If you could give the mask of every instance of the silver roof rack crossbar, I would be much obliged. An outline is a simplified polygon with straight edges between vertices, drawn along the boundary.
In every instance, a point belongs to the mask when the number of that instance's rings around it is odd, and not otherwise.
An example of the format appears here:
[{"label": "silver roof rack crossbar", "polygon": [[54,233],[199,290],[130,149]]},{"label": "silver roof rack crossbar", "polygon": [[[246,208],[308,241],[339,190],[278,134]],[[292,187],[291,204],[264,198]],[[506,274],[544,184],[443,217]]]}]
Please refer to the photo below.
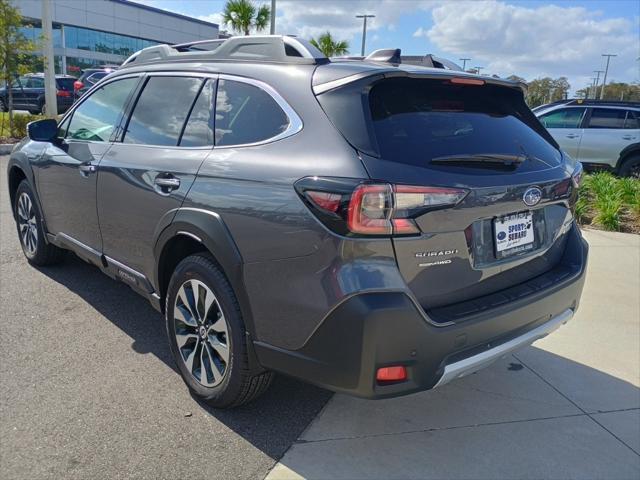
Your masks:
[{"label": "silver roof rack crossbar", "polygon": [[148,62],[177,60],[210,61],[258,61],[282,63],[307,64],[321,64],[330,61],[317,48],[305,40],[291,36],[267,35],[269,36],[237,36],[222,41],[216,40],[209,40],[169,46],[165,44],[148,47],[133,54],[122,64],[123,67]]}]

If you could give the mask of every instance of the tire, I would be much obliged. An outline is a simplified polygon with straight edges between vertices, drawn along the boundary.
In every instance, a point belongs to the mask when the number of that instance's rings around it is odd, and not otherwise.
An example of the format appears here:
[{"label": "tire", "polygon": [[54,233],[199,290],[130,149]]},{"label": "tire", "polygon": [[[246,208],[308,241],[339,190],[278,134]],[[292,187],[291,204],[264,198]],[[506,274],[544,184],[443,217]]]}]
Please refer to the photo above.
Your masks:
[{"label": "tire", "polygon": [[0,111],[4,112],[8,112],[8,107],[5,99],[4,98],[0,98]]},{"label": "tire", "polygon": [[171,278],[167,292],[165,314],[167,333],[171,351],[183,380],[194,395],[215,408],[235,407],[246,403],[261,395],[269,386],[274,375],[270,372],[262,372],[256,375],[250,372],[246,342],[246,330],[235,294],[226,278],[211,256],[205,254],[196,254],[183,259],[176,268]]},{"label": "tire", "polygon": [[629,177],[640,178],[640,155],[635,154],[624,160],[619,170],[619,176],[624,177]]},{"label": "tire", "polygon": [[28,261],[32,264],[40,266],[52,265],[60,262],[64,258],[65,251],[51,244],[46,243],[41,214],[32,191],[27,181],[23,180],[19,185],[16,191],[14,203],[14,211],[19,239],[24,254]]}]

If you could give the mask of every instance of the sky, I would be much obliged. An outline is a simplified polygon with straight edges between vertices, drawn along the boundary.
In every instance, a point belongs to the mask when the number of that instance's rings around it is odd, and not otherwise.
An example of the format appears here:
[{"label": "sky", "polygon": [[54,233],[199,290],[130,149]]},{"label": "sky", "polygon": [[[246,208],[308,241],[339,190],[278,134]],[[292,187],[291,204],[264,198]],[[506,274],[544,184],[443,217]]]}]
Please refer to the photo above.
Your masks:
[{"label": "sky", "polygon": [[[560,0],[552,1],[530,0],[523,1],[485,0],[277,0],[276,33],[299,35],[308,39],[329,30],[336,39],[348,41],[352,55],[360,55],[362,32],[362,19],[355,18],[356,14],[375,14],[368,22],[366,52],[381,48],[400,48],[405,55],[423,55],[429,53],[448,58],[460,64],[459,58],[471,58],[466,67],[482,66],[482,74],[496,74],[500,76],[515,74],[529,80],[547,76],[568,78],[573,92],[592,83],[593,70],[604,70],[605,61],[601,53],[611,53],[619,55],[611,59],[608,81],[640,82],[640,0]],[[222,30],[221,14],[225,0],[133,0],[142,3],[220,24]],[[270,4],[270,0],[254,0],[255,5]]]}]

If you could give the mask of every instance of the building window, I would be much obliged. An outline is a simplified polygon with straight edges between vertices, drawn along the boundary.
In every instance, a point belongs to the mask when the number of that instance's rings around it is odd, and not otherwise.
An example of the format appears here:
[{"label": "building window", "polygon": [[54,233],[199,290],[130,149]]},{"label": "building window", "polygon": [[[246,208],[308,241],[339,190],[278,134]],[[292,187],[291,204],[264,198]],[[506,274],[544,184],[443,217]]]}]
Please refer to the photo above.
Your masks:
[{"label": "building window", "polygon": [[114,54],[126,57],[145,47],[158,44],[156,42],[118,34],[98,31],[79,27],[69,26],[65,26],[65,46],[68,48],[92,51],[103,53]]}]

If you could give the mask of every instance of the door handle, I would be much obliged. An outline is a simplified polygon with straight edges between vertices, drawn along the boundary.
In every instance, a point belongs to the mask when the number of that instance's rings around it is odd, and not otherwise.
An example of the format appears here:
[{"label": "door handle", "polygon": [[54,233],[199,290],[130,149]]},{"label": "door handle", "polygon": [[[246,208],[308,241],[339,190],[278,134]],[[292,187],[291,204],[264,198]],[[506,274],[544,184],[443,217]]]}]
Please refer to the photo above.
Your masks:
[{"label": "door handle", "polygon": [[577,138],[580,136],[577,134],[568,134],[567,133],[566,138],[575,139],[573,138]]},{"label": "door handle", "polygon": [[87,164],[82,164],[78,167],[81,174],[81,175],[86,177],[90,174],[95,173],[97,169],[95,165],[90,164],[86,163]]},{"label": "door handle", "polygon": [[625,140],[632,140],[636,138],[635,136],[629,135],[625,135],[621,138]]},{"label": "door handle", "polygon": [[159,193],[163,195],[168,195],[172,191],[180,187],[180,179],[175,177],[171,175],[167,175],[159,174],[154,180],[155,189]]}]

